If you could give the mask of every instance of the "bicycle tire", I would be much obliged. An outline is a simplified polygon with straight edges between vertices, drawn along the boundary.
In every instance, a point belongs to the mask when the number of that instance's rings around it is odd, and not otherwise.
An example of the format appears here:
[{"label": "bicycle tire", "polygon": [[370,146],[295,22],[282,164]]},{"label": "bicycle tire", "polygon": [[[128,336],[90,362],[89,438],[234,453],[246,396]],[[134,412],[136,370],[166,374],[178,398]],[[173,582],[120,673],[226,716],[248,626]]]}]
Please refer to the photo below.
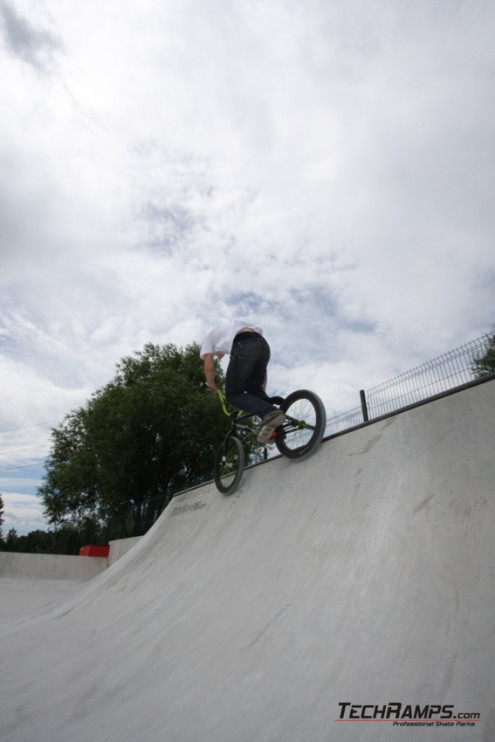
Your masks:
[{"label": "bicycle tire", "polygon": [[229,435],[223,442],[216,452],[214,466],[214,479],[217,489],[224,494],[232,494],[239,484],[243,473],[245,461],[245,454],[243,446],[240,440],[235,435]]},{"label": "bicycle tire", "polygon": [[309,457],[314,452],[321,442],[325,431],[326,423],[326,412],[322,401],[318,395],[308,390],[299,390],[292,393],[281,403],[280,407],[288,417],[287,421],[277,429],[275,440],[276,447],[282,455],[288,458],[301,460]]}]

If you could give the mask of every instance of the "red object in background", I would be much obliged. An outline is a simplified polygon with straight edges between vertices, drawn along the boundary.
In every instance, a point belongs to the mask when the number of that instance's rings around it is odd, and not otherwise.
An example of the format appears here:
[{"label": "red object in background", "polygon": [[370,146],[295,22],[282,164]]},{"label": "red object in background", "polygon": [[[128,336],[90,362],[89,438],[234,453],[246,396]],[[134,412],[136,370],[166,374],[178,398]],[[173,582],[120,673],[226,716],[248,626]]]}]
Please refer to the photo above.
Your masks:
[{"label": "red object in background", "polygon": [[82,556],[100,557],[107,558],[109,555],[110,546],[102,546],[88,545],[80,548],[79,555]]}]

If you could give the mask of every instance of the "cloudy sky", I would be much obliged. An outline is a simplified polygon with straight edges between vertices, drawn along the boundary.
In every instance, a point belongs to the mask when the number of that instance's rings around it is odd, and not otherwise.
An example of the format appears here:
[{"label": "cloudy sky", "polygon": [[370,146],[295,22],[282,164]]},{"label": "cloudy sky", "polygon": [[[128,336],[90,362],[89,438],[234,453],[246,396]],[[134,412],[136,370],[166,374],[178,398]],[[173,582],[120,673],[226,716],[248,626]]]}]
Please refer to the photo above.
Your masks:
[{"label": "cloudy sky", "polygon": [[495,208],[495,4],[488,0],[95,0],[0,0],[0,489],[6,504],[5,530],[14,526],[19,533],[45,526],[35,493],[50,444],[50,430],[114,376],[116,362],[150,342],[183,345],[200,340],[210,327],[235,315],[258,320],[272,345],[271,390],[276,394],[307,385],[323,396],[329,416],[359,405],[359,389],[370,387],[479,336],[495,324]]}]

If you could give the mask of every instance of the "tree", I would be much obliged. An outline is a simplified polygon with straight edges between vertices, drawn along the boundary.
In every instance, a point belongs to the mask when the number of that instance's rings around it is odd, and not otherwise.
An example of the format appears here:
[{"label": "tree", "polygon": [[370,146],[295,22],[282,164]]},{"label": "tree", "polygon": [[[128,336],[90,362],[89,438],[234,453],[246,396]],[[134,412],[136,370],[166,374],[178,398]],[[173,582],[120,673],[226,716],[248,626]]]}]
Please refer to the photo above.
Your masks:
[{"label": "tree", "polygon": [[4,504],[2,495],[0,493],[0,541],[2,541],[3,537],[3,533],[2,528],[4,521]]},{"label": "tree", "polygon": [[[160,346],[149,344],[142,351],[124,359],[117,365],[116,378],[95,393],[85,407],[68,414],[60,427],[52,431],[52,446],[43,483],[38,493],[42,498],[47,519],[55,527],[97,528],[100,523],[119,523],[125,536],[142,534],[151,526],[175,492],[211,478],[213,454],[229,423],[216,398],[205,390],[202,363],[199,357],[199,346],[195,344],[181,350],[172,345]],[[219,383],[223,382],[221,369],[217,364]]]},{"label": "tree", "polygon": [[2,550],[12,552],[54,554],[78,554],[80,547],[86,543],[99,543],[92,540],[88,541],[84,533],[77,530],[66,528],[62,528],[51,531],[44,531],[38,530],[32,531],[27,534],[19,535],[16,530],[13,528],[8,531],[7,537],[1,544]]},{"label": "tree", "polygon": [[10,528],[8,532],[4,543],[5,545],[4,547],[6,551],[15,551],[15,545],[17,542],[18,537],[17,532],[14,528]]},{"label": "tree", "polygon": [[495,331],[489,336],[485,352],[483,356],[476,357],[473,359],[472,370],[476,378],[480,378],[484,376],[495,372]]}]

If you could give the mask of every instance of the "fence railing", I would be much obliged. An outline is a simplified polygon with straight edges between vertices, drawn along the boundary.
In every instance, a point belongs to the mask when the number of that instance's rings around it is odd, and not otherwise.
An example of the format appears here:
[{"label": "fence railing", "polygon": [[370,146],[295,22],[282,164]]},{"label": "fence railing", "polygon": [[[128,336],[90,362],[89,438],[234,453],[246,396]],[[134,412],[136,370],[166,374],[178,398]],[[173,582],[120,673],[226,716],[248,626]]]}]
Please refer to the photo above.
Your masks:
[{"label": "fence railing", "polygon": [[489,347],[491,336],[487,333],[478,338],[375,387],[360,391],[361,405],[349,411],[330,418],[327,422],[326,434],[331,435],[387,414],[474,380],[476,376],[474,369],[474,360],[484,356]]}]

